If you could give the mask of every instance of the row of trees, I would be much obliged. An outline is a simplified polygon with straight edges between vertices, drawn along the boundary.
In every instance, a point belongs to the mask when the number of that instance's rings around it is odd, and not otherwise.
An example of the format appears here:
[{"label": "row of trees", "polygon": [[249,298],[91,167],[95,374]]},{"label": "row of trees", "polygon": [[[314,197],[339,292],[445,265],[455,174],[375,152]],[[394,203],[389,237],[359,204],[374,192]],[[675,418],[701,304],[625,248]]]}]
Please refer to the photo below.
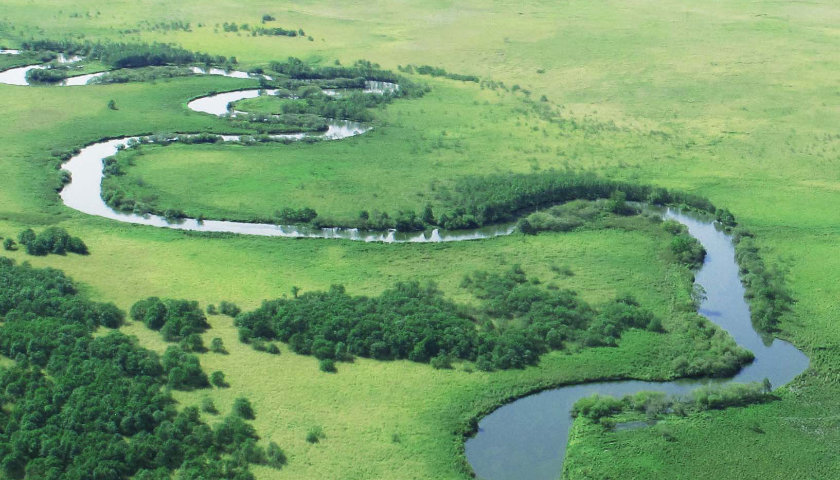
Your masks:
[{"label": "row of trees", "polygon": [[645,391],[619,398],[603,395],[595,395],[577,400],[571,413],[575,417],[581,417],[610,426],[615,422],[605,420],[621,412],[631,412],[644,413],[649,420],[656,420],[669,413],[675,413],[681,415],[709,410],[741,406],[769,401],[775,398],[771,392],[773,387],[766,378],[763,382],[743,383],[731,383],[723,385],[712,384],[700,386],[685,396],[670,396],[663,392]]},{"label": "row of trees", "polygon": [[213,65],[236,64],[235,58],[230,58],[191,51],[171,44],[159,43],[87,42],[78,42],[70,40],[33,40],[22,43],[22,49],[27,50],[60,52],[71,55],[80,55],[91,59],[98,60],[115,68],[131,68],[151,66],[176,65],[184,65],[198,63]]},{"label": "row of trees", "polygon": [[540,353],[564,348],[568,341],[593,346],[612,346],[626,328],[644,328],[661,332],[661,323],[650,312],[628,297],[620,298],[596,310],[581,300],[571,291],[553,291],[532,284],[518,267],[504,274],[476,273],[465,279],[463,286],[483,301],[478,309],[450,301],[432,284],[422,286],[416,282],[398,283],[377,297],[350,296],[342,286],[334,286],[327,292],[308,292],[290,299],[267,301],[257,310],[239,315],[235,321],[244,342],[277,340],[288,343],[294,352],[339,361],[348,361],[357,356],[381,359],[407,359],[418,362],[432,362],[440,366],[448,366],[448,358],[475,361],[478,367],[484,370],[518,368],[537,363]]},{"label": "row of trees", "polygon": [[93,478],[104,480],[149,479],[170,478],[176,470],[182,479],[253,479],[248,465],[259,462],[280,467],[286,458],[277,445],[270,445],[268,451],[257,445],[255,429],[241,417],[248,409],[241,404],[234,413],[211,427],[202,421],[197,408],[186,407],[178,411],[168,388],[198,388],[207,384],[197,358],[172,347],[162,357],[139,346],[135,340],[116,331],[103,335],[92,335],[101,326],[113,328],[120,326],[125,315],[113,305],[91,302],[79,295],[73,282],[58,270],[17,266],[10,259],[0,258],[0,322],[0,354],[15,361],[13,365],[0,368],[0,403],[6,406],[0,415],[0,476],[11,479],[26,478],[77,480]]}]

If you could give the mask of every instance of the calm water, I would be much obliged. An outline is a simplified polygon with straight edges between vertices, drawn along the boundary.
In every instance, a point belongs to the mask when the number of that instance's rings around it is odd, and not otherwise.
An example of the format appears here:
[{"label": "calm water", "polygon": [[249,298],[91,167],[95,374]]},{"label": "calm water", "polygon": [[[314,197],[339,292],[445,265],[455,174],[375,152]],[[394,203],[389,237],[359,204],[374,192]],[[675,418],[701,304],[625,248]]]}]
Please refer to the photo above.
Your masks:
[{"label": "calm water", "polygon": [[685,394],[704,383],[743,382],[761,381],[767,377],[774,387],[785,385],[809,366],[809,359],[790,343],[777,339],[767,346],[752,327],[748,306],[744,298],[744,289],[738,276],[738,270],[730,237],[708,219],[671,210],[665,210],[661,213],[686,225],[692,235],[702,242],[708,253],[704,264],[694,280],[705,288],[707,297],[701,304],[700,313],[731,334],[737,343],[755,353],[755,360],[731,379],[699,380],[683,380],[672,382],[619,381],[589,383],[558,388],[525,397],[498,409],[480,421],[478,434],[465,443],[466,456],[479,478],[490,480],[517,480],[521,479],[556,480],[561,474],[569,431],[572,421],[569,412],[578,399],[595,394],[621,396],[645,390],[661,391],[673,394]]}]

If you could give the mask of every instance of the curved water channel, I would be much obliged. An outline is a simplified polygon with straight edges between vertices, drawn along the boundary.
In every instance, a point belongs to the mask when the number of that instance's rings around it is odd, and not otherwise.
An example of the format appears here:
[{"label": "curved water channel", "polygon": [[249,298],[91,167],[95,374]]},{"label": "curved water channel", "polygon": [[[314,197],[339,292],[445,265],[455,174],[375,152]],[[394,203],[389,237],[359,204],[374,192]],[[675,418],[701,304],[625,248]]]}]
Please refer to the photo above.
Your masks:
[{"label": "curved water channel", "polygon": [[[672,394],[684,394],[703,384],[712,383],[761,381],[766,378],[775,386],[782,386],[804,371],[809,363],[807,356],[786,341],[775,339],[767,346],[752,327],[748,305],[744,298],[744,289],[740,281],[731,238],[709,218],[665,208],[658,212],[687,226],[691,235],[698,239],[707,251],[706,261],[694,279],[705,288],[706,296],[698,312],[729,333],[739,345],[753,352],[756,359],[730,379],[679,380],[670,382],[622,381],[595,382],[567,386],[527,396],[501,407],[482,419],[476,436],[466,441],[464,452],[478,477],[490,480],[555,479],[560,476],[572,419],[569,414],[574,403],[580,398],[594,394],[621,396],[645,390],[661,391]],[[286,237],[327,238],[385,242],[431,242],[472,240],[510,234],[515,229],[511,223],[466,231],[407,234],[394,231],[366,232],[355,229],[317,228],[224,221],[187,219],[172,223],[159,216],[121,213],[108,206],[101,197],[104,160],[139,137],[126,137],[101,141],[87,146],[62,166],[71,173],[72,180],[61,192],[62,199],[67,206],[85,213],[123,222],[175,229]],[[230,106],[233,102],[262,95],[275,94],[274,90],[249,89],[211,95],[193,100],[187,106],[194,111],[215,115],[235,115]],[[326,132],[273,135],[276,140],[300,140],[311,136],[325,140],[338,140],[365,133],[370,128],[358,123],[332,120]],[[36,65],[0,71],[0,83],[26,86],[26,70],[42,67]],[[249,73],[216,69],[204,70],[196,68],[194,73],[221,75],[238,78],[249,78]],[[382,93],[398,86],[382,82],[369,82],[364,91],[371,93]],[[104,72],[68,78],[62,86],[82,85]],[[240,141],[242,137],[235,135],[222,135],[223,141]],[[328,91],[331,96],[343,91]],[[10,55],[17,51],[0,51]]]},{"label": "curved water channel", "polygon": [[774,387],[785,385],[808,367],[809,358],[788,342],[776,338],[767,346],[752,326],[731,238],[710,219],[671,209],[660,210],[662,217],[673,219],[687,226],[691,235],[698,239],[708,252],[705,260],[694,281],[705,288],[706,298],[701,304],[699,313],[729,333],[739,345],[753,352],[756,359],[731,378],[721,379],[680,380],[668,382],[626,381],[596,382],[566,386],[528,396],[501,407],[482,419],[476,436],[466,441],[465,453],[478,477],[489,480],[516,480],[520,479],[553,480],[560,477],[572,418],[569,413],[577,400],[594,394],[622,396],[643,391],[660,391],[672,394],[685,394],[699,386],[710,383],[739,382],[760,382],[766,377]]}]

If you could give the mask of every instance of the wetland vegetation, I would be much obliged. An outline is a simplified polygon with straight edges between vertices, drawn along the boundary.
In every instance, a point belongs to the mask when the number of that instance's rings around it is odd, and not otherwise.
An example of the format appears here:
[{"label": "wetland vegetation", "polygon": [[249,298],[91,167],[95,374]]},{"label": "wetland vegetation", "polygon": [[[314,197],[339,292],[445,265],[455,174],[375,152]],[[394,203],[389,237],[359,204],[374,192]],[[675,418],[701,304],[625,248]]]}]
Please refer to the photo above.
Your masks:
[{"label": "wetland vegetation", "polygon": [[[58,60],[58,54],[86,56],[82,62],[30,70],[33,79],[111,71],[84,88],[0,86],[0,97],[11,128],[0,132],[0,166],[7,179],[0,188],[0,230],[5,246],[2,262],[2,292],[3,476],[78,479],[93,470],[103,478],[278,478],[467,478],[463,435],[474,432],[477,420],[507,402],[554,386],[613,379],[662,380],[733,372],[750,358],[728,335],[695,312],[702,295],[691,283],[704,252],[682,227],[635,214],[633,201],[687,205],[710,213],[734,235],[740,272],[756,328],[792,341],[812,358],[809,369],[790,384],[707,392],[702,400],[649,397],[602,402],[612,414],[596,422],[581,414],[573,423],[563,478],[664,478],[678,471],[686,478],[837,478],[837,331],[833,322],[837,293],[837,114],[833,107],[837,10],[834,4],[729,3],[708,5],[549,3],[522,6],[466,4],[309,4],[274,13],[250,2],[182,2],[169,13],[139,4],[80,3],[69,6],[9,0],[0,19],[0,47],[21,49],[20,54],[0,54],[0,70]],[[57,168],[85,146],[107,138],[172,134],[203,134],[206,140],[127,148],[110,161],[104,191],[120,191],[128,210],[198,218],[401,230],[467,227],[517,220],[519,234],[474,242],[384,245],[334,240],[293,240],[131,226],[68,209],[57,194],[71,180]],[[373,129],[338,142],[218,142],[215,135],[323,131],[324,122],[310,116],[363,120]],[[249,116],[224,118],[188,110],[187,102],[213,93],[257,88],[279,91],[234,104]],[[398,83],[401,88],[386,95],[353,94],[371,80]],[[68,251],[77,234],[89,255],[27,255],[28,243],[53,254]],[[649,428],[611,430],[610,422],[657,421]],[[192,68],[228,70],[229,77],[197,74]],[[106,393],[124,390],[127,405]]]}]

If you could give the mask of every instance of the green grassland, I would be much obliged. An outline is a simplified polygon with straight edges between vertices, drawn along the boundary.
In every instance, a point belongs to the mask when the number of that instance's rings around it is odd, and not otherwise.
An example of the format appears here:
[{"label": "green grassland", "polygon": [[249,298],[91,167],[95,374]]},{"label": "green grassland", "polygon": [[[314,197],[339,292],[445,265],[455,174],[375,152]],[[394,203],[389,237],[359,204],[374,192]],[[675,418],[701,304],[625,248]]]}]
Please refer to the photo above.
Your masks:
[{"label": "green grassland", "polygon": [[[840,291],[840,139],[837,83],[840,9],[835,3],[715,2],[540,2],[516,4],[477,2],[298,2],[278,8],[274,2],[75,2],[7,0],[0,16],[0,43],[13,47],[30,36],[84,35],[88,39],[119,38],[176,42],[188,48],[237,57],[245,67],[293,55],[324,64],[366,58],[386,67],[428,64],[525,88],[531,93],[482,90],[478,85],[425,79],[433,89],[424,99],[397,101],[378,112],[374,130],[355,139],[311,145],[149,147],[125,180],[140,178],[160,199],[222,216],[269,213],[278,207],[309,207],[340,218],[367,209],[417,208],[431,197],[431,183],[466,174],[570,167],[699,193],[728,208],[757,235],[769,263],[784,268],[797,304],[782,323],[782,334],[812,357],[811,369],[783,391],[776,403],[672,419],[652,428],[609,433],[577,421],[566,460],[566,478],[833,478],[839,475],[840,337],[836,324]],[[349,292],[375,294],[400,279],[436,280],[450,297],[469,300],[457,286],[463,274],[478,268],[497,271],[519,262],[528,273],[577,291],[593,303],[630,291],[674,329],[688,320],[673,307],[685,301],[685,279],[662,258],[663,237],[647,231],[617,229],[514,237],[450,245],[371,245],[343,242],[198,235],[119,224],[69,211],[57,199],[49,152],[83,145],[104,137],[174,131],[231,131],[225,121],[186,110],[187,99],[209,92],[255,85],[254,81],[204,77],[120,85],[56,88],[0,87],[0,101],[8,126],[0,131],[0,235],[9,236],[26,227],[59,223],[89,244],[93,255],[37,258],[11,253],[36,265],[61,268],[86,285],[89,295],[124,307],[148,295],[192,298],[206,304],[228,299],[250,309],[297,286],[309,291],[344,282]],[[284,446],[291,460],[282,472],[257,470],[259,478],[461,478],[455,424],[505,399],[541,385],[620,375],[647,378],[668,376],[668,359],[686,345],[681,334],[628,333],[619,348],[546,355],[538,368],[489,374],[434,370],[423,364],[359,360],[330,375],[319,372],[315,360],[286,350],[277,358],[240,344],[229,318],[213,316],[205,338],[222,337],[231,355],[202,354],[205,370],[224,370],[233,388],[178,395],[185,404],[210,394],[224,412],[241,392],[254,401],[259,435]],[[277,27],[302,28],[315,40],[226,33],[214,26],[223,22],[258,24],[263,13],[275,14]],[[123,328],[151,349],[164,349],[158,334],[134,324]],[[191,21],[192,32],[146,30],[143,22]],[[307,428],[322,425],[328,438],[314,446],[303,441]],[[569,265],[576,275],[552,280],[551,264]],[[663,427],[678,441],[662,440]],[[106,108],[112,98],[120,110]]]}]

